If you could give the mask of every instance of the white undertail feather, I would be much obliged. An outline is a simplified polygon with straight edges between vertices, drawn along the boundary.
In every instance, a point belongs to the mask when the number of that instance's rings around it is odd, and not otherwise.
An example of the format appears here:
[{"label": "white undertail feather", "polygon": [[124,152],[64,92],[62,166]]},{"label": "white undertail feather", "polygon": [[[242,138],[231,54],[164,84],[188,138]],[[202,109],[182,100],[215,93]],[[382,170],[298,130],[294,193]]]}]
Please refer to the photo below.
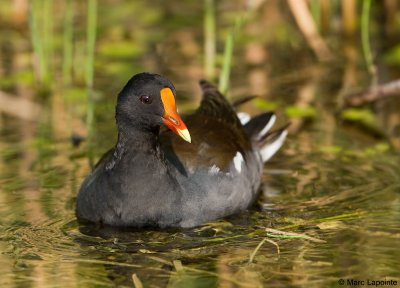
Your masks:
[{"label": "white undertail feather", "polygon": [[237,115],[240,121],[243,126],[249,122],[251,118],[251,117],[248,113],[244,112],[238,112]]},{"label": "white undertail feather", "polygon": [[260,152],[263,162],[265,162],[269,160],[280,148],[283,144],[285,140],[288,133],[287,130],[284,130],[279,136],[279,137],[272,142],[268,143],[264,146],[261,148]]},{"label": "white undertail feather", "polygon": [[258,140],[262,138],[272,127],[274,124],[276,120],[276,116],[274,115],[272,115],[270,119],[263,129],[260,131],[256,137],[256,140]]}]

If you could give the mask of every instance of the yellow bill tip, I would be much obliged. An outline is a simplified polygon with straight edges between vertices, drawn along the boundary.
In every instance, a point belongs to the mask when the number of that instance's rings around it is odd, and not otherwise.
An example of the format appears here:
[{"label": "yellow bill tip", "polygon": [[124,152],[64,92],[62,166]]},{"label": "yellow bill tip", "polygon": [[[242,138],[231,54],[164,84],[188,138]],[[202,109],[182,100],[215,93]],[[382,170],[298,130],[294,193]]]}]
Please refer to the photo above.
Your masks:
[{"label": "yellow bill tip", "polygon": [[186,141],[190,143],[191,143],[191,137],[189,132],[188,129],[184,129],[180,130],[181,129],[177,129],[177,131],[180,137],[181,137]]}]

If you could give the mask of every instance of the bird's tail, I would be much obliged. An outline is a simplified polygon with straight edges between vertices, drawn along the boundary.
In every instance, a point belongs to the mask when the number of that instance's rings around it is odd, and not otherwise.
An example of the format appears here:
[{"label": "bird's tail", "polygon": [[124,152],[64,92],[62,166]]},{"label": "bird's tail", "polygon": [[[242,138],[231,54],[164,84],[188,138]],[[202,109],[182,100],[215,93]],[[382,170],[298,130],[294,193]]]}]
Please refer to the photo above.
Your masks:
[{"label": "bird's tail", "polygon": [[263,162],[267,161],[280,149],[284,142],[288,133],[287,129],[290,124],[287,124],[280,128],[276,130],[271,131],[271,129],[274,124],[276,120],[276,115],[272,112],[266,112],[249,119],[249,117],[244,114],[238,114],[239,118],[243,121],[244,128],[246,132],[255,144],[259,147]]}]

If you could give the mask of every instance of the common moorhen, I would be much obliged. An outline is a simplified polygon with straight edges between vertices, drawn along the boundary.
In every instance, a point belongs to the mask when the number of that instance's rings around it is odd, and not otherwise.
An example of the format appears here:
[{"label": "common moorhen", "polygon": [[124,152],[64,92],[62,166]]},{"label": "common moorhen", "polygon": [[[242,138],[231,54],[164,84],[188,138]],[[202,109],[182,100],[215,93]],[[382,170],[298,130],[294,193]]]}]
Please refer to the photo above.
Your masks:
[{"label": "common moorhen", "polygon": [[[175,101],[176,90],[170,81],[158,74],[142,73],[132,77],[119,94],[116,107],[116,120],[118,128],[118,139],[115,147],[105,154],[84,181],[77,197],[76,216],[81,220],[123,227],[191,227],[245,210],[255,201],[259,187],[264,163],[281,147],[287,134],[285,127],[273,132],[268,132],[276,118],[272,112],[264,113],[251,119],[244,126],[240,121],[233,107],[215,87],[206,81],[200,82],[203,93],[203,98],[199,107],[195,113],[186,117],[184,123],[177,111]],[[170,130],[181,137],[171,134]]]}]

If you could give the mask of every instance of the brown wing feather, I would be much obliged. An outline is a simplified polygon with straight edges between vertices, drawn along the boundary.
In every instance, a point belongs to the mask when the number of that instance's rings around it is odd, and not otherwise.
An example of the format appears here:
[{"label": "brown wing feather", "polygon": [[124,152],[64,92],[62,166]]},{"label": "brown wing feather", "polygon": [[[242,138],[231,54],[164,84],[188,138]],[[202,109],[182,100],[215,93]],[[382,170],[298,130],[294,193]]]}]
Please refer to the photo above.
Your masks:
[{"label": "brown wing feather", "polygon": [[215,86],[203,80],[200,84],[203,91],[203,98],[198,109],[195,113],[184,120],[191,135],[192,143],[188,143],[179,138],[179,137],[168,132],[161,133],[161,142],[166,153],[169,159],[175,161],[177,165],[182,165],[187,169],[198,167],[211,167],[215,164],[219,169],[227,171],[232,160],[238,151],[245,155],[244,152],[251,149],[251,144],[233,108],[223,95],[219,92]]},{"label": "brown wing feather", "polygon": [[201,80],[200,85],[203,93],[202,100],[196,114],[200,114],[217,119],[226,123],[236,128],[241,128],[242,126],[239,120],[233,107],[227,100],[218,90],[215,86],[205,80]]}]

